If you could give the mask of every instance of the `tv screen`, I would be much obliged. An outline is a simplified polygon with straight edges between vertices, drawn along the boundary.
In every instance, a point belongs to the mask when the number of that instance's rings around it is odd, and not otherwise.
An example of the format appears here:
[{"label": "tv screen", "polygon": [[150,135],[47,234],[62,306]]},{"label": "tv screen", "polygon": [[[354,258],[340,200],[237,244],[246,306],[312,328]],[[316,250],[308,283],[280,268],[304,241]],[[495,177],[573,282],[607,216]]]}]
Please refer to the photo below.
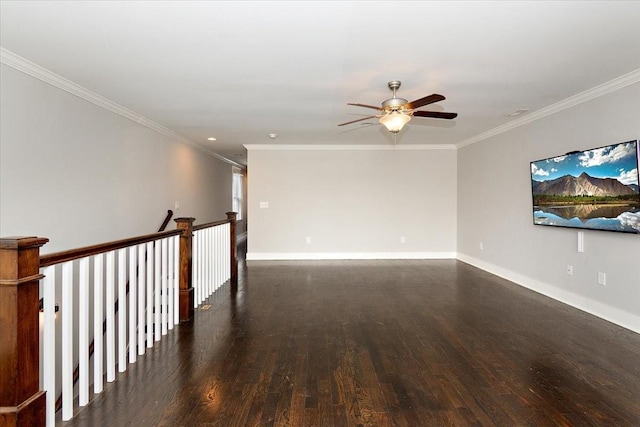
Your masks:
[{"label": "tv screen", "polygon": [[534,224],[540,225],[611,231],[640,234],[640,196],[638,170],[640,159],[638,140],[635,140],[583,151],[572,152],[556,157],[530,162]]}]

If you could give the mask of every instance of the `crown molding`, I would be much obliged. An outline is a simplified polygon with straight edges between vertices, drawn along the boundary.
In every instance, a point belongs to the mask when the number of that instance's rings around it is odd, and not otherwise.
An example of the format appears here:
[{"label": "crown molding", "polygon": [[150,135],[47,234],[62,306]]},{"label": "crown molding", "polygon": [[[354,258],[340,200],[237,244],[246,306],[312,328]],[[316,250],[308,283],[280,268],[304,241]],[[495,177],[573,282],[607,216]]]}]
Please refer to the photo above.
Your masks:
[{"label": "crown molding", "polygon": [[91,103],[97,106],[117,114],[181,143],[191,147],[231,165],[244,169],[247,167],[198,145],[192,141],[170,129],[133,111],[126,108],[100,95],[22,57],[4,48],[0,48],[0,62],[17,70]]},{"label": "crown molding", "polygon": [[250,151],[373,151],[380,150],[384,151],[397,150],[403,151],[424,150],[456,150],[457,146],[450,144],[392,145],[338,145],[334,144],[322,145],[315,144],[305,145],[267,144],[245,144],[244,147]]},{"label": "crown molding", "polygon": [[640,82],[640,68],[629,73],[570,97],[551,105],[531,113],[485,132],[476,135],[461,142],[455,145],[458,149],[481,141],[524,125],[596,98],[618,90],[627,86]]}]

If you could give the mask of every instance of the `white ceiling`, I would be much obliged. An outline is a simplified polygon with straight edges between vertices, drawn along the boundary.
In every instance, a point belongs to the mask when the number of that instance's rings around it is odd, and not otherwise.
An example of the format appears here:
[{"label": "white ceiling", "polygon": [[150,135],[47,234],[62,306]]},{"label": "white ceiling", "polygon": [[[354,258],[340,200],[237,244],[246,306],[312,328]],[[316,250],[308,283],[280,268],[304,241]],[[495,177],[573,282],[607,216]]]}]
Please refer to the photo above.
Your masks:
[{"label": "white ceiling", "polygon": [[[224,1],[173,2],[169,1],[1,1],[1,43],[2,47],[160,124],[208,149],[243,164],[244,144],[389,144],[392,138],[380,125],[364,126],[359,123],[340,128],[336,125],[376,111],[345,105],[354,102],[377,105],[392,95],[386,87],[389,80],[403,81],[398,95],[410,101],[432,93],[444,94],[447,100],[421,109],[457,112],[460,116],[452,121],[414,118],[398,137],[398,144],[459,144],[514,119],[507,114],[523,107],[535,111],[640,68],[640,1],[452,2],[426,1],[326,1],[322,2]],[[278,133],[278,138],[272,141],[267,134]],[[217,137],[216,143],[205,140],[209,136]]]}]

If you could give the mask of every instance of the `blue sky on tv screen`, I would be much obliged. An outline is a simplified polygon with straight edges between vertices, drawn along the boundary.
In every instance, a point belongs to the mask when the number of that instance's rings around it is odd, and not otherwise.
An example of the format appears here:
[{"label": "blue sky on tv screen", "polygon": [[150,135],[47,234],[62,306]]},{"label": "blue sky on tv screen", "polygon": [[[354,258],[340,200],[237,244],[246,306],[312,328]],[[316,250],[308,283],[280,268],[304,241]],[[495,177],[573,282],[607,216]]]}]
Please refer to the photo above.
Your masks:
[{"label": "blue sky on tv screen", "polygon": [[531,163],[531,169],[532,179],[539,181],[553,180],[566,175],[577,177],[584,172],[593,177],[600,178],[615,178],[625,185],[638,184],[638,165],[640,161],[637,149],[637,141],[632,141],[584,151],[574,154],[564,155]]}]

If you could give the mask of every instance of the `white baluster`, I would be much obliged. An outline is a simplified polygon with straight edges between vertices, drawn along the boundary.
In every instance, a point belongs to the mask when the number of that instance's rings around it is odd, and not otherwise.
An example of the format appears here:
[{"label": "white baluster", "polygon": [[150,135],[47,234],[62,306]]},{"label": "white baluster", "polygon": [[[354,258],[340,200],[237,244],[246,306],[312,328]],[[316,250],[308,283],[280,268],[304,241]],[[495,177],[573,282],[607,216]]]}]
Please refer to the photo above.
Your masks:
[{"label": "white baluster", "polygon": [[153,242],[147,242],[147,270],[146,274],[147,278],[147,297],[146,301],[147,325],[147,347],[150,348],[153,346],[153,269],[154,259]]},{"label": "white baluster", "polygon": [[79,358],[78,362],[79,400],[79,406],[84,406],[88,403],[89,397],[89,297],[89,258],[86,257],[79,260],[79,284],[78,301],[79,307],[78,338]]},{"label": "white baluster", "polygon": [[219,286],[219,259],[220,255],[219,250],[219,234],[220,226],[216,226],[216,227],[212,229],[213,239],[211,251],[212,263],[212,272],[213,290],[216,291]]},{"label": "white baluster", "polygon": [[156,241],[154,247],[155,251],[154,258],[155,262],[154,267],[155,276],[154,277],[154,328],[155,335],[154,336],[155,341],[159,341],[161,337],[161,332],[160,315],[161,309],[160,304],[161,282],[161,249],[160,242]]},{"label": "white baluster", "polygon": [[209,232],[209,243],[207,251],[207,274],[209,285],[209,289],[207,293],[210,296],[216,289],[216,284],[214,263],[216,254],[214,249],[216,240],[215,229],[216,228],[212,227],[208,230]]},{"label": "white baluster", "polygon": [[165,238],[161,240],[162,265],[161,268],[162,281],[161,300],[161,322],[162,328],[161,332],[163,336],[167,334],[167,303],[168,281],[168,256],[167,239]]},{"label": "white baluster", "polygon": [[223,281],[224,271],[224,267],[222,263],[223,259],[223,248],[221,244],[222,242],[222,232],[224,225],[217,227],[216,232],[216,290],[222,285]]},{"label": "white baluster", "polygon": [[114,315],[114,308],[115,272],[115,251],[111,251],[106,254],[106,285],[105,289],[106,295],[105,301],[106,323],[106,352],[107,382],[113,382],[115,379],[115,338]]},{"label": "white baluster", "polygon": [[224,259],[225,261],[225,253],[226,251],[224,243],[225,243],[225,230],[228,224],[224,224],[219,228],[218,251],[219,273],[219,278],[218,283],[220,287],[226,280],[226,269]]},{"label": "white baluster", "polygon": [[138,294],[138,354],[141,355],[145,354],[146,349],[145,340],[145,310],[146,268],[146,263],[145,259],[146,253],[145,248],[145,244],[140,244],[138,250],[138,269],[139,273]]},{"label": "white baluster", "polygon": [[203,282],[202,303],[208,296],[209,283],[208,270],[208,265],[209,243],[209,228],[203,230],[203,236],[202,259],[202,272]]},{"label": "white baluster", "polygon": [[203,229],[203,239],[202,262],[203,290],[202,295],[203,302],[209,295],[209,278],[208,271],[209,241],[210,237],[209,232],[210,228],[205,228],[207,229]]},{"label": "white baluster", "polygon": [[127,335],[126,320],[127,316],[126,291],[126,248],[118,250],[118,372],[126,372],[126,355]]},{"label": "white baluster", "polygon": [[46,393],[46,427],[55,427],[56,377],[56,357],[55,334],[55,284],[55,266],[44,267],[42,274],[45,276],[42,282],[43,292],[42,291],[44,309],[43,318],[43,353],[42,357],[43,365],[43,370],[42,374],[43,382],[43,389]]},{"label": "white baluster", "polygon": [[203,234],[204,238],[203,240],[202,261],[203,290],[202,296],[203,302],[209,295],[209,277],[208,272],[209,240],[210,239],[209,232],[209,228],[203,230]]},{"label": "white baluster", "polygon": [[204,300],[206,296],[206,277],[205,273],[206,259],[206,229],[200,230],[199,253],[199,273],[200,281],[199,285],[200,289],[200,296],[198,305],[201,305]]},{"label": "white baluster", "polygon": [[[231,251],[230,247],[231,241],[231,229],[230,224],[226,224],[225,228],[224,249],[225,256],[224,259],[224,264],[226,273],[224,281],[229,280],[231,276]],[[236,243],[234,240],[233,244],[235,247]]]},{"label": "white baluster", "polygon": [[137,276],[136,271],[137,257],[136,246],[131,246],[129,249],[129,363],[134,363],[136,360],[136,327],[137,321],[136,317],[137,301]]},{"label": "white baluster", "polygon": [[217,248],[217,252],[216,261],[218,265],[218,276],[217,280],[218,288],[224,284],[225,280],[225,271],[224,258],[225,254],[224,241],[224,237],[226,224],[222,224],[218,229]]},{"label": "white baluster", "polygon": [[207,296],[207,281],[206,272],[207,250],[207,244],[208,238],[206,229],[202,229],[202,237],[200,259],[201,289],[201,294],[200,305]]},{"label": "white baluster", "polygon": [[74,358],[73,349],[73,261],[62,263],[62,313],[62,347],[61,351],[62,363],[62,417],[63,421],[70,420],[73,416],[73,362]]},{"label": "white baluster", "polygon": [[167,300],[168,329],[171,330],[174,328],[174,303],[173,299],[175,282],[174,281],[174,237],[170,237],[168,240],[168,289],[167,294],[168,302]]},{"label": "white baluster", "polygon": [[198,267],[199,263],[199,256],[200,252],[199,248],[200,238],[200,232],[196,230],[193,234],[192,251],[192,277],[192,284],[194,296],[194,308],[197,308],[199,300],[199,277],[198,275],[199,271]]},{"label": "white baluster", "polygon": [[202,232],[203,237],[202,242],[201,261],[202,263],[201,267],[202,273],[202,298],[201,303],[207,298],[208,294],[208,281],[209,279],[207,273],[208,250],[209,236],[208,229],[203,229]]},{"label": "white baluster", "polygon": [[204,249],[205,239],[204,230],[199,230],[198,247],[198,300],[196,305],[198,306],[202,303],[204,295],[204,262]]},{"label": "white baluster", "polygon": [[180,322],[179,309],[179,282],[180,260],[180,237],[175,235],[174,240],[174,303],[174,324],[176,325]]},{"label": "white baluster", "polygon": [[218,249],[219,233],[220,227],[216,227],[214,231],[214,236],[215,236],[212,261],[212,265],[214,278],[214,293],[219,288],[219,284],[217,278],[219,273],[218,260],[220,255]]},{"label": "white baluster", "polygon": [[103,388],[103,323],[104,318],[103,303],[104,294],[103,285],[103,278],[104,258],[102,254],[94,256],[94,303],[93,307],[94,313],[94,353],[93,357],[94,361],[94,394],[98,394],[102,392]]},{"label": "white baluster", "polygon": [[197,261],[195,272],[197,286],[195,292],[196,298],[194,299],[194,303],[195,307],[199,306],[201,301],[202,283],[201,266],[202,246],[202,232],[198,231],[196,243],[197,251],[197,255],[198,256],[194,257]]}]

